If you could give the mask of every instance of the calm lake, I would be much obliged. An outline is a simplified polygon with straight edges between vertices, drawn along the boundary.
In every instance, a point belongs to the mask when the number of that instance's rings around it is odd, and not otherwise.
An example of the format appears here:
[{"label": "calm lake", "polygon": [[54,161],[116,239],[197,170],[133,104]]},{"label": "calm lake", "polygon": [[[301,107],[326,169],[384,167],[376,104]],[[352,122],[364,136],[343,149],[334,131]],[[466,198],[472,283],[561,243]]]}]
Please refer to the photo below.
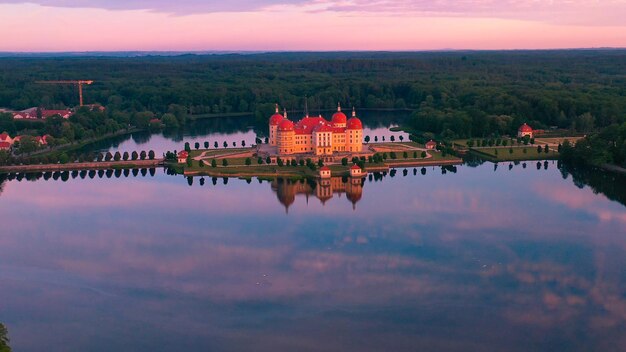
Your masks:
[{"label": "calm lake", "polygon": [[485,163],[477,167],[460,166],[443,174],[441,168],[411,169],[354,183],[334,178],[331,192],[316,184],[230,179],[193,179],[191,187],[186,177],[166,175],[162,169],[117,178],[113,175],[30,181],[5,180],[0,197],[0,319],[7,327],[15,351],[244,351],[413,351],[418,350],[483,351],[614,351],[626,349],[626,207],[586,187],[580,188],[550,163],[529,162],[527,167]]}]

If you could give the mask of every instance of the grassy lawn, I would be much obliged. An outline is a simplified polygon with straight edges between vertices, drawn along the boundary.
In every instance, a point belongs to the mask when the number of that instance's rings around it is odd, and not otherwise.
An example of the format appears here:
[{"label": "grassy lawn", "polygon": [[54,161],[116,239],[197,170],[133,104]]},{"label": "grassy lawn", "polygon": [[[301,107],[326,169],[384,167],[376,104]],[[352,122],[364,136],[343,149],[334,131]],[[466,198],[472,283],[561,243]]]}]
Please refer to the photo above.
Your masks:
[{"label": "grassy lawn", "polygon": [[[527,160],[550,159],[554,159],[558,158],[559,154],[557,151],[551,150],[547,153],[543,152],[539,153],[537,151],[537,146],[529,146],[525,147],[513,147],[513,153],[510,153],[510,148],[497,148],[497,156],[494,148],[488,148],[472,149],[472,152],[484,157],[493,161],[506,161]],[[523,152],[525,148],[526,152]]]},{"label": "grassy lawn", "polygon": [[251,148],[234,148],[212,149],[197,149],[199,150],[192,149],[189,155],[193,158],[201,155],[204,151],[207,157],[218,157],[222,155],[228,155],[233,153],[237,153],[248,152],[254,151],[254,149],[250,147]]}]

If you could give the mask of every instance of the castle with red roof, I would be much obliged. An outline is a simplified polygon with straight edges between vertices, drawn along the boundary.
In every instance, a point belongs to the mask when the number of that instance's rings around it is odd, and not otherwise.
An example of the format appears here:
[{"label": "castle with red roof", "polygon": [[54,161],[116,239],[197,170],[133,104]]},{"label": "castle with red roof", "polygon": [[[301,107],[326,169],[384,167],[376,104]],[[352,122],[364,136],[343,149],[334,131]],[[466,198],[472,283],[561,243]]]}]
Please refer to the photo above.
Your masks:
[{"label": "castle with red roof", "polygon": [[332,115],[331,121],[326,120],[323,116],[311,117],[306,113],[305,117],[295,123],[289,120],[286,112],[280,114],[277,104],[275,113],[269,118],[269,145],[276,147],[278,156],[291,156],[297,154],[308,154],[316,156],[331,156],[335,153],[341,154],[360,153],[363,147],[363,127],[361,121],[356,117],[356,113],[353,107],[352,116],[348,119],[341,109],[339,104],[336,112]]}]

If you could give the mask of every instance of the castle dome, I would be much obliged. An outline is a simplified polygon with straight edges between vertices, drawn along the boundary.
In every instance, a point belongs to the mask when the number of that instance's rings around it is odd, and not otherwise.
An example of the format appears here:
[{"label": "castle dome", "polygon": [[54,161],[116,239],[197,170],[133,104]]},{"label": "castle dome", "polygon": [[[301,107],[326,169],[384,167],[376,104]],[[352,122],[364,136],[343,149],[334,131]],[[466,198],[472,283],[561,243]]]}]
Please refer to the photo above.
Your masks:
[{"label": "castle dome", "polygon": [[354,130],[355,129],[363,129],[362,123],[361,120],[356,117],[351,117],[351,118],[347,120],[347,124],[346,128]]},{"label": "castle dome", "polygon": [[279,113],[279,109],[278,104],[276,104],[275,111],[275,113],[270,117],[269,124],[272,126],[277,126],[284,118],[284,116]]},{"label": "castle dome", "polygon": [[363,129],[362,123],[361,120],[356,117],[356,113],[354,108],[353,107],[352,116],[351,118],[347,120],[347,124],[346,129],[353,130],[359,129]]},{"label": "castle dome", "polygon": [[279,113],[275,113],[270,117],[269,124],[273,126],[279,125],[279,124],[283,119],[283,115],[282,115]]},{"label": "castle dome", "polygon": [[281,131],[294,131],[294,126],[293,122],[288,119],[283,119],[278,125],[278,130]]},{"label": "castle dome", "polygon": [[345,124],[347,120],[347,118],[345,114],[341,111],[341,106],[338,104],[337,112],[332,115],[332,119],[331,119],[333,124]]}]

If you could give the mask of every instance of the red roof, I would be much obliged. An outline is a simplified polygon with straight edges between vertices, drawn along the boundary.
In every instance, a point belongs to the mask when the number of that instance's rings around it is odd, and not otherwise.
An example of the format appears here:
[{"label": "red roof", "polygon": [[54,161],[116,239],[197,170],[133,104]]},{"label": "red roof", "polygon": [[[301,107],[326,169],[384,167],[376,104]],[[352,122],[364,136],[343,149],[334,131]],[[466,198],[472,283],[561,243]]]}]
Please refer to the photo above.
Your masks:
[{"label": "red roof", "polygon": [[530,126],[525,123],[519,128],[518,132],[533,132],[533,130]]},{"label": "red roof", "polygon": [[333,128],[330,126],[326,124],[321,123],[319,124],[313,128],[313,131],[316,132],[333,132]]},{"label": "red roof", "polygon": [[322,166],[320,169],[320,171],[330,171],[330,168],[327,166]]},{"label": "red roof", "polygon": [[279,113],[275,113],[270,117],[269,124],[273,126],[275,126],[279,124],[283,119],[285,117]]},{"label": "red roof", "polygon": [[9,134],[5,132],[4,132],[0,134],[0,141],[4,141],[8,139],[9,138],[10,138]]},{"label": "red roof", "polygon": [[437,144],[435,141],[431,140],[425,144],[427,146],[432,145],[436,146]]},{"label": "red roof", "polygon": [[6,142],[2,141],[4,142],[0,142],[0,149],[9,149],[11,147],[11,143],[7,142]]},{"label": "red roof", "polygon": [[317,117],[307,117],[302,118],[295,126],[296,132],[298,134],[311,134],[316,127],[321,124],[330,125],[330,123],[321,116]]},{"label": "red roof", "polygon": [[356,117],[350,117],[352,118],[348,119],[346,129],[353,129],[351,130],[358,129],[363,129],[362,122]]},{"label": "red roof", "polygon": [[294,130],[294,126],[293,122],[287,119],[283,119],[278,126],[278,130],[281,131],[292,131]]},{"label": "red roof", "polygon": [[187,158],[188,156],[188,152],[186,151],[180,151],[178,154],[178,158]]},{"label": "red roof", "polygon": [[347,122],[347,118],[345,114],[343,112],[339,111],[332,115],[332,123],[335,124],[344,124]]},{"label": "red roof", "polygon": [[354,164],[350,169],[355,170],[361,170],[361,169],[358,165]]},{"label": "red roof", "polygon": [[[57,115],[64,117],[67,115],[68,117],[72,115],[72,112],[68,110],[47,110],[41,109],[41,114],[42,118],[46,118],[51,117]],[[35,111],[35,116],[33,117],[36,117],[36,113]]]}]

